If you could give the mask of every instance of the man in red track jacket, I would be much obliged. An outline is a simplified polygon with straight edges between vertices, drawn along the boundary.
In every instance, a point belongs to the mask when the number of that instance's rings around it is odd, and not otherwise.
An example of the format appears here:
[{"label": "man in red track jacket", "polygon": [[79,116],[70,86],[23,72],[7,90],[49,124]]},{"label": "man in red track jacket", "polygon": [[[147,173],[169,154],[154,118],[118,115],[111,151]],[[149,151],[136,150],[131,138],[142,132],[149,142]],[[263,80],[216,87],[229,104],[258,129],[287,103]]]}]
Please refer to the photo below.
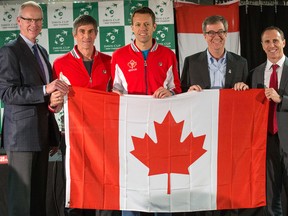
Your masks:
[{"label": "man in red track jacket", "polygon": [[157,43],[155,39],[152,38],[154,30],[156,30],[155,15],[151,9],[146,7],[144,7],[135,11],[132,16],[132,30],[136,38],[134,42],[115,51],[112,56],[112,67],[111,71],[113,80],[113,90],[125,94],[135,94],[152,95],[157,98],[164,98],[181,92],[179,77],[178,73],[176,56],[170,49]]}]

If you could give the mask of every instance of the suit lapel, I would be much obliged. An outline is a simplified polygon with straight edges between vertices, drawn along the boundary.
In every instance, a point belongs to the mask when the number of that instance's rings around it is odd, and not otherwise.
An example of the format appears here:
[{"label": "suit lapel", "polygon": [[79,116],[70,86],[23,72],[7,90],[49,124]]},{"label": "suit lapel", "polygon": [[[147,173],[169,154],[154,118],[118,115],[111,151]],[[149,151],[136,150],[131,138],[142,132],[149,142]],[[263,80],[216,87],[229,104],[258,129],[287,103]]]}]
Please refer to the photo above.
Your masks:
[{"label": "suit lapel", "polygon": [[197,70],[199,70],[199,74],[201,75],[204,86],[204,88],[206,88],[210,89],[211,87],[211,83],[209,71],[208,66],[208,61],[207,50],[203,51],[199,57],[200,68]]},{"label": "suit lapel", "polygon": [[279,91],[279,92],[281,96],[281,91],[285,91],[284,90],[288,83],[288,58],[286,57],[284,62],[282,74],[280,82]]},{"label": "suit lapel", "polygon": [[[226,63],[227,61],[226,66],[225,83],[225,86],[224,87],[226,88],[233,85],[232,84],[233,73],[236,71],[234,67],[235,67],[235,62],[232,55],[227,51],[226,58],[226,60],[227,58]],[[234,61],[234,65],[233,63]]]},{"label": "suit lapel", "polygon": [[36,65],[37,63],[37,62],[34,56],[34,55],[27,44],[26,43],[22,38],[23,37],[19,36],[17,42],[18,40],[18,44],[19,44],[22,51],[24,55],[28,57],[30,59],[32,59],[32,62],[33,60]]},{"label": "suit lapel", "polygon": [[32,61],[35,69],[37,73],[41,79],[41,81],[44,83],[42,84],[46,84],[46,82],[42,74],[41,69],[33,53],[30,49],[28,45],[26,43],[20,35],[18,38],[18,40],[19,44],[24,54],[24,56],[25,56],[30,60],[28,61]]},{"label": "suit lapel", "polygon": [[266,62],[262,64],[261,64],[257,70],[257,71],[254,72],[256,76],[256,80],[255,78],[256,82],[255,87],[258,88],[265,88],[264,78],[265,74],[265,69],[267,62]]}]

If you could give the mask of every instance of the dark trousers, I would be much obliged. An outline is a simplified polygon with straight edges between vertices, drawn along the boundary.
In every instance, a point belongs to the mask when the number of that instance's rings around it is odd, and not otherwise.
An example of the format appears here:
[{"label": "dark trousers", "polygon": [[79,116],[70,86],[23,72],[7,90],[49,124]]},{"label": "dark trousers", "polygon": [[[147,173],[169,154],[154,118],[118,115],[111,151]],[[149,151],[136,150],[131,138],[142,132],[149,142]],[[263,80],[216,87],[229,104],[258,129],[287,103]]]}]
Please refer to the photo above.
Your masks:
[{"label": "dark trousers", "polygon": [[65,209],[65,215],[68,216],[96,216],[96,212],[95,210],[83,209]]},{"label": "dark trousers", "polygon": [[282,216],[281,196],[283,175],[285,167],[283,163],[283,152],[279,142],[278,134],[274,135],[268,135],[267,140],[267,209],[268,215],[275,216]]},{"label": "dark trousers", "polygon": [[267,216],[267,214],[265,211],[264,207],[259,207],[261,208],[248,209],[230,210],[209,211],[201,212],[185,213],[184,216]]},{"label": "dark trousers", "polygon": [[67,209],[69,208],[65,209],[65,216],[120,216],[120,211],[104,210],[100,210],[82,209]]},{"label": "dark trousers", "polygon": [[[128,211],[124,210],[126,211],[122,211],[122,216],[140,216],[144,214],[145,214],[145,213],[137,211]],[[149,215],[160,216],[172,216],[172,213],[149,213]]]},{"label": "dark trousers", "polygon": [[216,210],[214,211],[205,211],[197,212],[185,213],[185,216],[238,216],[238,210]]},{"label": "dark trousers", "polygon": [[47,182],[48,160],[48,149],[42,151],[36,152],[23,152],[7,151],[8,161],[8,216],[46,216],[46,194]]}]

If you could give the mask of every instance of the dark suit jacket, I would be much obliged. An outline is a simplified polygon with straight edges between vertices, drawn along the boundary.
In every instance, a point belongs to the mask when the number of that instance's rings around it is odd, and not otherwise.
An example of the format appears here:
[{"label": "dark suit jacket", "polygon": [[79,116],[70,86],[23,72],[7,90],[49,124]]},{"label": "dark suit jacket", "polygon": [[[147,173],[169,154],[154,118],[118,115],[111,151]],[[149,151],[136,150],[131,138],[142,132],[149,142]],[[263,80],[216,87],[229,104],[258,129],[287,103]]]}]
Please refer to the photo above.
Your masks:
[{"label": "dark suit jacket", "polygon": [[[59,131],[53,113],[49,112],[48,108],[49,96],[44,96],[43,89],[44,82],[41,76],[41,70],[32,52],[21,36],[18,37],[18,38],[0,49],[0,97],[4,104],[4,116],[3,129],[2,133],[4,146],[7,151],[39,151],[50,145],[58,145],[58,139]],[[48,67],[50,80],[52,79],[52,71],[50,63],[48,61],[48,55],[46,51],[43,47],[39,46],[42,56],[43,56]]]},{"label": "dark suit jacket", "polygon": [[[193,55],[186,57],[184,61],[184,66],[182,72],[181,79],[181,83],[182,91],[185,92],[188,90],[191,85],[200,85],[202,89],[210,89],[211,87],[210,74],[209,76],[208,63],[207,50],[197,53]],[[227,52],[227,62],[226,67],[225,84],[224,88],[232,88],[236,82],[244,82],[246,83],[248,75],[248,69],[247,60],[244,58],[231,52]]]},{"label": "dark suit jacket", "polygon": [[[288,157],[288,103],[288,58],[286,57],[284,62],[282,75],[281,77],[280,84],[278,92],[279,94],[282,98],[282,102],[277,105],[277,116],[278,130],[278,134],[280,142],[280,144],[285,153],[286,157]],[[264,74],[267,61],[254,69],[252,76],[252,88],[264,88]],[[288,158],[285,159],[287,159],[287,164],[285,165],[288,165]],[[288,166],[286,166],[287,172],[288,170]]]}]

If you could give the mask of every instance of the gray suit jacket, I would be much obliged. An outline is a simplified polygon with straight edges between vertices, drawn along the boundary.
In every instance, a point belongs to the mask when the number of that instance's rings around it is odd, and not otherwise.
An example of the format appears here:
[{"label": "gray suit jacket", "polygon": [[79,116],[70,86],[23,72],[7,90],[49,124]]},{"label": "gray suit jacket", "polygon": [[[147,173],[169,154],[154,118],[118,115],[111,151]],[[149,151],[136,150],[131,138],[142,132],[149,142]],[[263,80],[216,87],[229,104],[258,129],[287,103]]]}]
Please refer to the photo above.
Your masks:
[{"label": "gray suit jacket", "polygon": [[[288,58],[286,57],[284,62],[282,75],[281,77],[280,84],[278,92],[279,94],[282,98],[282,102],[277,105],[277,116],[278,130],[278,134],[280,142],[280,144],[287,155],[288,153]],[[264,74],[267,61],[254,69],[252,76],[252,88],[264,88]],[[288,160],[287,163],[287,167],[286,167],[288,170]]]},{"label": "gray suit jacket", "polygon": [[[181,83],[182,91],[185,92],[188,90],[191,85],[200,85],[202,89],[210,89],[211,87],[210,74],[209,76],[208,63],[207,50],[195,54],[185,58],[181,78]],[[248,77],[248,69],[247,60],[244,58],[231,52],[227,52],[227,60],[225,80],[225,84],[224,88],[232,88],[236,82],[246,82]]]},{"label": "gray suit jacket", "polygon": [[[39,151],[51,145],[58,145],[59,132],[55,118],[53,113],[49,112],[48,108],[49,96],[44,96],[43,89],[44,82],[41,76],[41,70],[32,52],[21,36],[18,37],[18,38],[0,49],[0,97],[4,104],[4,116],[2,136],[3,143],[6,151]],[[46,51],[43,47],[39,46],[42,56],[43,56],[48,67],[50,80],[49,83],[52,79],[52,69],[50,64],[48,61],[48,55]]]}]

